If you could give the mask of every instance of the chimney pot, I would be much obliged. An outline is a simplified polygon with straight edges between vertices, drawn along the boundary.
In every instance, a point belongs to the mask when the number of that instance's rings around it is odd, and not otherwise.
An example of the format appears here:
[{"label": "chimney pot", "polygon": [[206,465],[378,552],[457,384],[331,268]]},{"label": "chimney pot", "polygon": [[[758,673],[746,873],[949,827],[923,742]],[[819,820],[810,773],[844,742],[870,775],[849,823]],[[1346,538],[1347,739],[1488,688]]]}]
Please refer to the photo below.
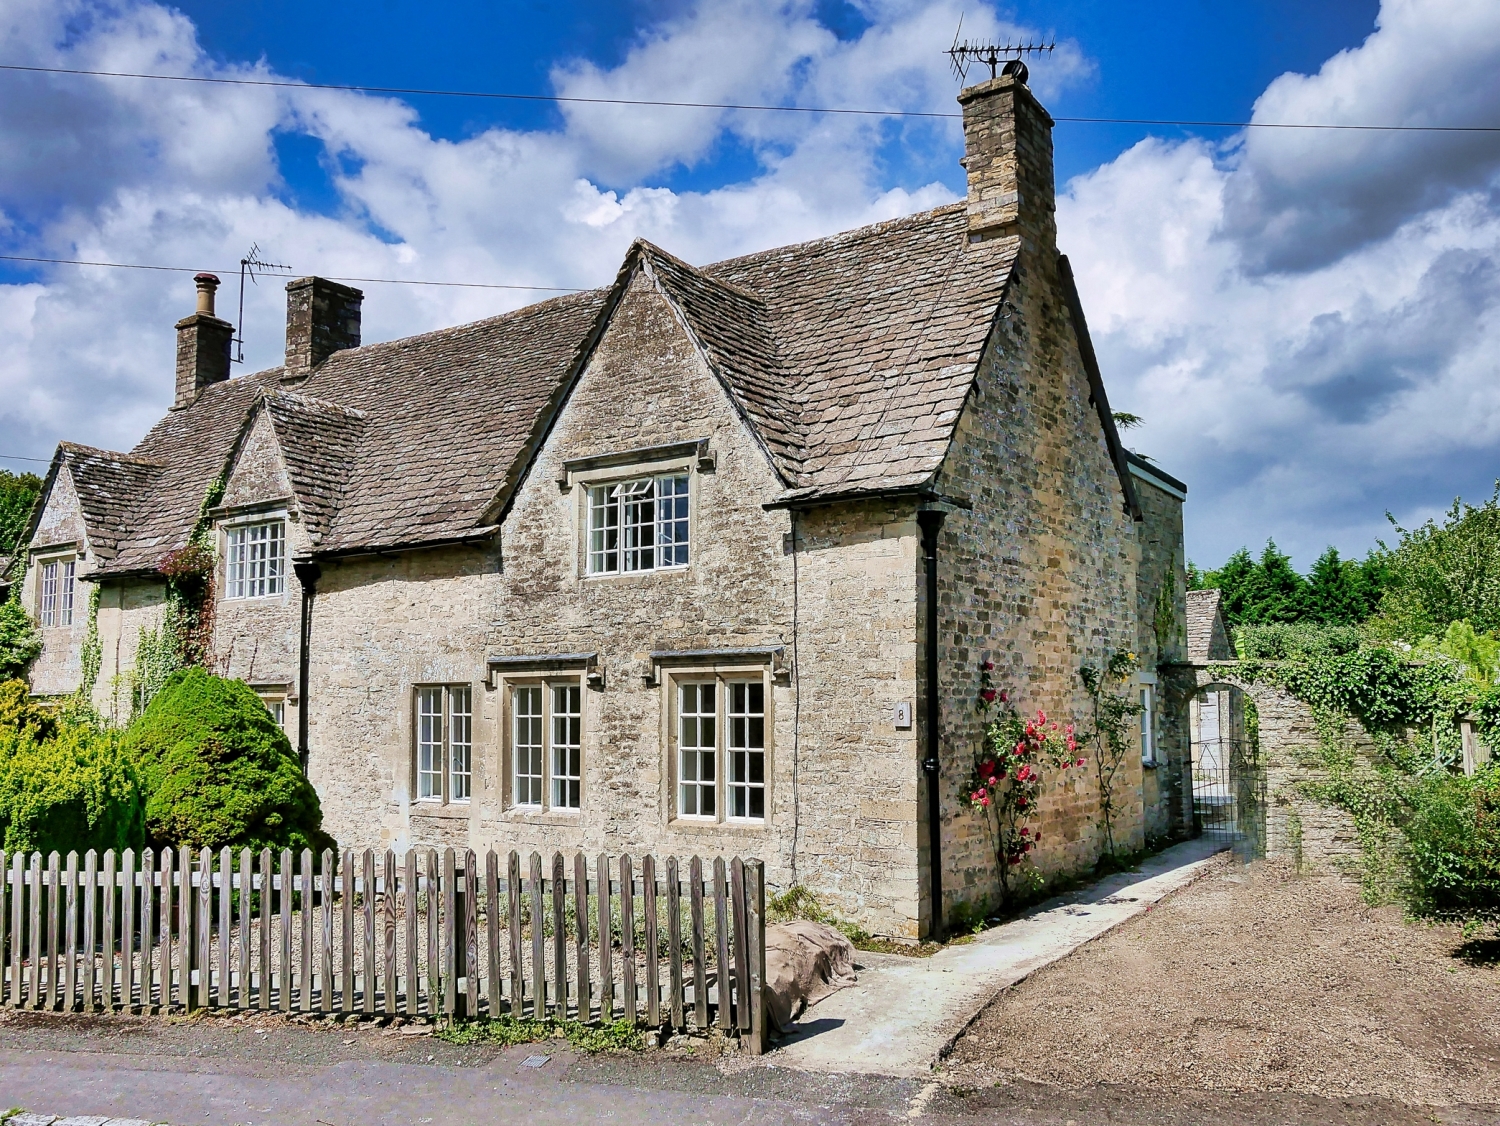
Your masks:
[{"label": "chimney pot", "polygon": [[193,278],[197,288],[197,304],[196,313],[215,317],[215,296],[216,290],[220,283],[220,279],[216,275],[209,273],[199,273]]},{"label": "chimney pot", "polygon": [[359,347],[361,337],[361,311],[363,294],[361,290],[319,277],[306,277],[289,282],[286,287],[288,296],[284,382],[294,382],[306,378],[314,369],[336,351]]},{"label": "chimney pot", "polygon": [[177,323],[176,392],[172,409],[179,410],[190,406],[207,386],[228,379],[230,372],[230,347],[235,327],[214,314],[214,296],[219,280],[215,275],[204,273],[194,277],[197,290],[196,312]]}]

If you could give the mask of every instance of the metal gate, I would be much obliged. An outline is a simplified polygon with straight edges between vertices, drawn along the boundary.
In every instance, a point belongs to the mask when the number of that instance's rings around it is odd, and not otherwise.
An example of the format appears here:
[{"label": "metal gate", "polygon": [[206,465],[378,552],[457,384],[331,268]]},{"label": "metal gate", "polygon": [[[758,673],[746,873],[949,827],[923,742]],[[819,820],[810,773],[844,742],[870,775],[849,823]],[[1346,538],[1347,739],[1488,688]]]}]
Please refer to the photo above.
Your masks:
[{"label": "metal gate", "polygon": [[1217,738],[1192,742],[1193,813],[1195,829],[1202,835],[1229,843],[1245,860],[1265,855],[1265,773],[1247,739]]}]

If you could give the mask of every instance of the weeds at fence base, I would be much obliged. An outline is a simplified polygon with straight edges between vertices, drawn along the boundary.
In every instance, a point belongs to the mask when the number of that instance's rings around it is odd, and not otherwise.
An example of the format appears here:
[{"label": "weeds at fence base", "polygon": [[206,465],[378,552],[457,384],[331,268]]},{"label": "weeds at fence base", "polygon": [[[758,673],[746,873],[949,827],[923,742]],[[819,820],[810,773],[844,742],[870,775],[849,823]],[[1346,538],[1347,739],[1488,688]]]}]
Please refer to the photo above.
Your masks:
[{"label": "weeds at fence base", "polygon": [[434,1031],[434,1037],[455,1045],[494,1044],[504,1047],[561,1038],[578,1050],[591,1053],[614,1051],[640,1051],[646,1047],[646,1035],[643,1030],[624,1021],[595,1025],[573,1020],[520,1018],[505,1015],[493,1020],[478,1020],[452,1024]]}]

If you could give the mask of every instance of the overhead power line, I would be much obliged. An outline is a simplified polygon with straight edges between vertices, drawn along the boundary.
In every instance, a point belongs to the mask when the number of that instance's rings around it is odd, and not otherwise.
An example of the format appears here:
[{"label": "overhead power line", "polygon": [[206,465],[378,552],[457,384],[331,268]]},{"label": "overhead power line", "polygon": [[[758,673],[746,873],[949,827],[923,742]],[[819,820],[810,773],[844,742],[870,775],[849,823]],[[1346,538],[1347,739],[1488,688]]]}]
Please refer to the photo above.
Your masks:
[{"label": "overhead power line", "polygon": [[45,464],[50,463],[51,458],[40,458],[28,457],[17,455],[10,455],[0,454],[0,460],[7,460],[33,462]]},{"label": "overhead power line", "polygon": [[[576,288],[515,284],[442,281],[414,279],[400,279],[319,275],[335,281],[377,284],[393,284],[534,291],[560,293],[575,293],[583,290]],[[0,255],[0,261],[157,271],[194,273],[203,272],[203,268],[185,267],[10,255]],[[231,268],[211,268],[211,273],[231,274],[238,270],[238,266]],[[263,276],[300,277],[294,272],[263,274]]]},{"label": "overhead power line", "polygon": [[[303,82],[283,79],[261,79],[159,74],[0,64],[0,71],[136,79],[171,82],[421,96],[430,96],[572,104],[586,104],[818,114],[951,119],[963,116],[959,112],[842,107],[821,107],[571,96],[566,95]],[[1177,126],[1181,127],[1402,132],[1500,133],[1500,125],[1404,125],[1282,122],[1075,116],[1054,116],[1059,123]]]}]

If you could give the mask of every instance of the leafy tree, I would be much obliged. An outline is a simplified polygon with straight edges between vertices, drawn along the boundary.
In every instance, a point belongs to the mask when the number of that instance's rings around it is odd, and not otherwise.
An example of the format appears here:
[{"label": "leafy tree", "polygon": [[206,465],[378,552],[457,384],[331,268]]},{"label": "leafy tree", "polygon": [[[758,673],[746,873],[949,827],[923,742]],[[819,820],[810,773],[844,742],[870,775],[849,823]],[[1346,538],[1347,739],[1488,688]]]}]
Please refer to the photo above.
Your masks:
[{"label": "leafy tree", "polygon": [[1382,634],[1414,641],[1429,635],[1442,635],[1452,621],[1465,620],[1479,633],[1500,632],[1500,482],[1495,493],[1485,504],[1475,507],[1456,499],[1440,525],[1431,520],[1411,531],[1394,525],[1400,538],[1393,549],[1382,543],[1381,563],[1387,583],[1380,605],[1378,628]]},{"label": "leafy tree", "polygon": [[1273,540],[1268,540],[1260,558],[1245,583],[1240,621],[1251,623],[1296,621],[1304,616],[1307,600],[1307,582],[1291,565],[1290,557],[1278,549]]},{"label": "leafy tree", "polygon": [[302,772],[287,737],[252,690],[241,681],[223,679],[194,666],[173,673],[126,732],[123,745],[140,772],[145,793],[147,833],[151,844],[219,848],[225,846],[320,851],[335,844],[322,830],[318,795]]},{"label": "leafy tree", "polygon": [[41,479],[32,473],[15,474],[0,468],[0,555],[12,554],[23,535],[42,485]]}]

